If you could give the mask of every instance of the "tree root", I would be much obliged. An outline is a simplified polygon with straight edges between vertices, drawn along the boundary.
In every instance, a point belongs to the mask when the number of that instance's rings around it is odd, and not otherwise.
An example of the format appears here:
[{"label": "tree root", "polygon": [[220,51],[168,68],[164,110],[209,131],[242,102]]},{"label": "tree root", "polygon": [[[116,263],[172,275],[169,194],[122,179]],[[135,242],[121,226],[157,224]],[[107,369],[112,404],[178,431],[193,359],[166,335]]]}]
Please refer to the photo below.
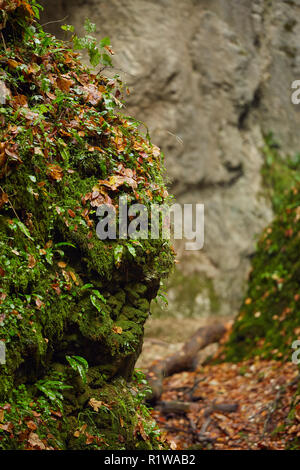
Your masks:
[{"label": "tree root", "polygon": [[146,398],[152,404],[159,400],[163,390],[163,379],[175,373],[188,370],[193,370],[195,367],[195,359],[198,351],[204,348],[210,344],[219,341],[227,330],[223,324],[216,324],[198,329],[194,335],[186,342],[180,351],[162,360],[155,363],[150,368],[147,377],[150,386],[152,390],[152,395]]}]

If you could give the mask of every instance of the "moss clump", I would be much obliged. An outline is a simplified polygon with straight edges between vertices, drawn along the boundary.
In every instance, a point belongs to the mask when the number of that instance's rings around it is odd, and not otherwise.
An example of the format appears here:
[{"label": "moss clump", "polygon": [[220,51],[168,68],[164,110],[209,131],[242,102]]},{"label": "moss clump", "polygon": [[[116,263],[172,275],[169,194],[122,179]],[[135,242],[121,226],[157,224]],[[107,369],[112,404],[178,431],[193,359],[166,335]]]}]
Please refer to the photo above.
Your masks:
[{"label": "moss clump", "polygon": [[[163,179],[162,156],[159,149],[138,131],[139,123],[120,113],[122,86],[118,77],[108,79],[85,68],[69,46],[46,33],[35,20],[39,8],[35,1],[2,2],[0,28],[4,39],[0,44],[0,80],[1,90],[0,123],[0,339],[6,345],[6,365],[0,365],[0,409],[5,413],[0,428],[0,448],[136,448],[157,446],[157,440],[142,434],[147,427],[145,416],[138,418],[134,411],[142,404],[132,393],[130,382],[143,339],[143,327],[149,313],[150,303],[157,293],[161,278],[167,275],[173,264],[173,253],[165,240],[100,240],[96,234],[96,208],[104,203],[114,207],[118,214],[119,195],[127,195],[128,205],[138,202],[146,204],[168,202],[168,196]],[[85,380],[72,372],[65,356],[85,358],[89,366]],[[110,405],[96,410],[88,404],[91,398]]]},{"label": "moss clump", "polygon": [[273,134],[271,133],[265,136],[265,144],[262,150],[263,152],[265,162],[262,168],[262,173],[265,190],[272,203],[273,209],[275,214],[280,213],[280,211],[284,209],[286,202],[286,197],[294,185],[300,182],[299,167],[300,169],[300,154],[298,153],[292,156],[283,156],[279,145],[274,138]]}]

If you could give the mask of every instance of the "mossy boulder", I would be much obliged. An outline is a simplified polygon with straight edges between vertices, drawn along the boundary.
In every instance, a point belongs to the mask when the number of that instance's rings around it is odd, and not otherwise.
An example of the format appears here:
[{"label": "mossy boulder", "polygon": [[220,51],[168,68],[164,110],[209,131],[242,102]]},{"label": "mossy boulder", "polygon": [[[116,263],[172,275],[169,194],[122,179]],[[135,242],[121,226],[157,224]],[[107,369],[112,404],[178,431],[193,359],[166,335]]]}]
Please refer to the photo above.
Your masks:
[{"label": "mossy boulder", "polygon": [[[151,300],[156,297],[161,278],[166,277],[173,265],[174,255],[167,240],[100,240],[96,233],[96,208],[104,203],[114,207],[117,214],[119,195],[127,196],[128,205],[138,202],[145,205],[167,203],[168,197],[163,178],[163,155],[139,129],[140,123],[121,114],[123,86],[118,77],[109,79],[84,67],[68,43],[61,42],[45,32],[36,21],[38,6],[35,1],[1,1],[0,82],[1,89],[0,124],[0,339],[6,346],[6,363],[0,366],[0,448],[125,449],[161,447],[157,430],[142,402],[141,380],[132,382],[134,366],[142,346],[144,324],[149,314]],[[103,58],[111,51],[106,40],[103,47]]]},{"label": "mossy boulder", "polygon": [[253,260],[249,281],[248,290],[238,316],[234,324],[232,333],[229,340],[226,344],[223,357],[227,360],[236,361],[251,357],[270,358],[281,360],[291,360],[293,351],[292,346],[293,341],[300,338],[300,260],[299,256],[300,248],[300,185],[296,184],[285,198],[284,208],[281,209],[272,224],[265,229],[258,242],[257,250]]}]

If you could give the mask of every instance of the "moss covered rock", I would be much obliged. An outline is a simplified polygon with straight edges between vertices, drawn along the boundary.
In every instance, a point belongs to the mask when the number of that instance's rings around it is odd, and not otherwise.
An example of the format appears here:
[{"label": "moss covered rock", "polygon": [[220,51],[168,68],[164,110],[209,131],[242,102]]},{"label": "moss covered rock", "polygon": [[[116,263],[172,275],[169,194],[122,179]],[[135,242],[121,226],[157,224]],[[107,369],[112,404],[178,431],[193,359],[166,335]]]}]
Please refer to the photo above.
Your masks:
[{"label": "moss covered rock", "polygon": [[[139,132],[140,123],[121,114],[123,86],[118,77],[109,79],[84,67],[68,43],[64,43],[45,33],[35,19],[38,14],[37,2],[16,0],[1,2],[0,83],[1,89],[0,124],[0,339],[6,346],[6,363],[0,366],[0,448],[114,448],[155,448],[160,446],[156,428],[142,404],[141,381],[131,383],[134,366],[141,349],[144,324],[149,314],[151,300],[156,296],[162,278],[167,275],[173,264],[173,252],[166,240],[100,240],[96,233],[96,209],[103,203],[113,206],[118,214],[119,195],[127,196],[128,205],[138,202],[145,205],[167,203],[168,196],[163,179],[163,158],[159,149]],[[86,44],[93,62],[96,56],[106,64],[111,49],[106,39],[98,49],[92,38],[87,36],[80,44]]]},{"label": "moss covered rock", "polygon": [[299,285],[300,273],[300,262],[299,258],[300,246],[300,187],[298,183],[286,196],[284,207],[280,211],[272,224],[265,229],[258,243],[257,251],[253,260],[247,293],[239,314],[234,324],[232,334],[225,348],[225,356],[227,360],[237,361],[257,355],[261,358],[276,358],[282,360],[290,360],[293,352],[292,342],[300,337],[300,289]]}]

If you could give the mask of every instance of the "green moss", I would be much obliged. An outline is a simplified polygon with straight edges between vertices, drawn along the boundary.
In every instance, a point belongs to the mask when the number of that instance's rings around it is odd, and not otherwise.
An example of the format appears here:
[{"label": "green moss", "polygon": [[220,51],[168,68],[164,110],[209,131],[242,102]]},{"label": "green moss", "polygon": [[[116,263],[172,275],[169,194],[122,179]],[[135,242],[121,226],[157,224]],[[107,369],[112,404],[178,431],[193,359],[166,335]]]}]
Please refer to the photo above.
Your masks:
[{"label": "green moss", "polygon": [[[120,114],[115,97],[121,82],[96,75],[82,65],[67,45],[46,34],[32,19],[20,22],[20,18],[30,14],[30,10],[19,8],[8,16],[5,29],[1,26],[7,48],[0,42],[2,62],[0,78],[11,92],[11,98],[1,107],[0,154],[0,340],[5,341],[7,356],[6,366],[0,366],[0,409],[5,410],[4,424],[12,421],[14,429],[8,432],[0,428],[0,449],[30,448],[28,418],[37,421],[37,432],[45,448],[155,448],[159,446],[151,419],[130,385],[135,362],[140,353],[145,322],[149,314],[150,302],[156,296],[161,278],[167,276],[173,265],[174,254],[165,240],[143,240],[132,248],[128,240],[102,241],[96,235],[96,215],[95,192],[100,202],[108,201],[118,210],[119,195],[127,195],[129,203],[142,202],[147,205],[167,202],[168,198],[163,178],[162,155],[149,139],[139,134],[137,121]],[[86,383],[67,364],[65,356],[81,356],[89,363]],[[89,404],[91,397],[106,404],[96,411]],[[88,85],[101,98],[95,100],[85,93]],[[121,245],[123,249],[122,259],[116,262],[115,249]],[[115,176],[125,180],[116,188],[110,183]],[[123,176],[133,174],[134,184]]]},{"label": "green moss", "polygon": [[274,212],[279,213],[285,206],[287,194],[289,193],[292,187],[300,181],[299,171],[300,165],[300,153],[296,154],[293,156],[287,155],[283,156],[279,145],[274,138],[273,134],[271,133],[265,136],[265,144],[262,150],[264,157],[264,164],[262,168],[262,173],[264,186],[264,190],[268,199],[271,199]]},{"label": "green moss", "polygon": [[299,336],[300,316],[300,306],[299,277],[300,271],[299,254],[300,244],[299,231],[300,227],[299,208],[300,204],[299,185],[290,192],[286,199],[286,206],[269,227],[265,229],[258,243],[257,251],[252,264],[252,270],[249,281],[248,291],[240,312],[235,322],[231,337],[226,347],[226,359],[236,361],[253,356],[268,357],[290,360],[292,352],[291,347],[293,341]]}]

